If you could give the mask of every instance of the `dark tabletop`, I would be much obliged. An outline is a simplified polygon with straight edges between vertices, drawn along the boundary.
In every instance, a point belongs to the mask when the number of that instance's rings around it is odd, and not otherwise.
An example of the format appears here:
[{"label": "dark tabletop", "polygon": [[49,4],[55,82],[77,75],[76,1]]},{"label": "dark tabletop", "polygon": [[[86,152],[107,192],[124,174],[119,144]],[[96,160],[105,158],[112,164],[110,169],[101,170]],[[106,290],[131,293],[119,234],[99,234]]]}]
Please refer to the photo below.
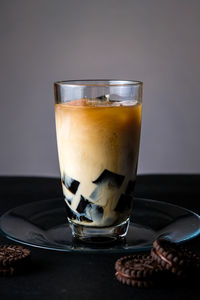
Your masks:
[{"label": "dark tabletop", "polygon": [[[30,247],[32,254],[32,262],[30,270],[23,274],[17,275],[9,278],[5,277],[0,277],[0,299],[4,300],[13,298],[16,299],[55,299],[76,300],[93,299],[97,300],[118,299],[132,299],[136,300],[155,299],[165,299],[169,300],[176,299],[194,299],[198,298],[199,287],[198,284],[181,284],[173,286],[157,287],[146,289],[137,289],[122,285],[115,279],[114,272],[114,262],[122,255],[118,254],[87,254],[58,252]],[[197,213],[200,213],[200,175],[145,175],[137,177],[136,192],[136,196],[144,198],[170,202],[192,210]],[[7,211],[7,210],[25,203],[41,200],[57,198],[62,195],[60,180],[56,178],[18,177],[0,177],[0,215]],[[200,238],[198,237],[187,242],[188,246],[200,254]],[[1,236],[0,237],[1,244],[10,243],[14,243]]]}]

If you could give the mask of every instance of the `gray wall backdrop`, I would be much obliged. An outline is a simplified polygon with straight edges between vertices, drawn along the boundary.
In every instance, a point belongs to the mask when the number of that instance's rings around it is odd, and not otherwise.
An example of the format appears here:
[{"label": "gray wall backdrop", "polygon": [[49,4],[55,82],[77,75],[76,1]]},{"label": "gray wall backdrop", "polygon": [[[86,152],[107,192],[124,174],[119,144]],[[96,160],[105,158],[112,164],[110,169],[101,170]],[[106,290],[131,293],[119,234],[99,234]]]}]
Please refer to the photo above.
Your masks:
[{"label": "gray wall backdrop", "polygon": [[135,79],[144,81],[143,119],[139,165],[139,173],[198,173],[200,169],[200,141],[199,136],[200,116],[200,1],[190,0],[85,0],[0,0],[0,135],[0,175],[43,175],[55,176],[59,175],[54,118],[53,82],[57,80],[98,78]]}]

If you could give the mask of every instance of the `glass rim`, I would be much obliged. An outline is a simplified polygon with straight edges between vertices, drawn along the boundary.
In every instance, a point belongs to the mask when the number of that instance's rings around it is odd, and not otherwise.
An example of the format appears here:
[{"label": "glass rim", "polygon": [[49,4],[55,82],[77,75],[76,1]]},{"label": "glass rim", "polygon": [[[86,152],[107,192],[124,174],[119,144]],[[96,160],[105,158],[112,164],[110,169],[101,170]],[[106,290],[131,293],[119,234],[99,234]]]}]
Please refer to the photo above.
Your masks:
[{"label": "glass rim", "polygon": [[61,86],[80,87],[110,87],[115,86],[113,87],[134,86],[143,86],[143,82],[142,81],[134,80],[129,80],[111,79],[83,79],[85,80],[79,79],[81,80],[70,80],[58,81],[54,82],[54,85],[57,86]]}]

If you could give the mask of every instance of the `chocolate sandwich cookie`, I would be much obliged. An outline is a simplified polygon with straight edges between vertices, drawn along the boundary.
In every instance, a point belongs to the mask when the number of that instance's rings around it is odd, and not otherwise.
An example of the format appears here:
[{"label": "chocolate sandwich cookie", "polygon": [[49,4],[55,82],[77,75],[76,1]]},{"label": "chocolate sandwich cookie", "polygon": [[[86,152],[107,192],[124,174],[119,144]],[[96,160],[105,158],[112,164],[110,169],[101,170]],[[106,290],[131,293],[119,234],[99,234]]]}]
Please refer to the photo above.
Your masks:
[{"label": "chocolate sandwich cookie", "polygon": [[178,276],[185,277],[191,273],[189,272],[195,272],[200,270],[200,257],[188,249],[184,247],[177,244],[173,243],[168,240],[164,239],[158,239],[154,241],[152,250],[151,251],[151,255],[154,260],[159,264],[163,267],[162,268],[167,270]]},{"label": "chocolate sandwich cookie", "polygon": [[126,256],[121,258],[116,261],[115,266],[116,271],[115,275],[118,280],[124,284],[130,285],[134,287],[139,287],[139,288],[152,286],[157,280],[162,270],[162,269],[155,260],[153,260],[151,256],[147,255],[129,255],[131,256]]},{"label": "chocolate sandwich cookie", "polygon": [[30,258],[30,250],[25,248],[21,246],[15,245],[1,245],[0,248],[0,270],[2,270],[2,272],[7,272],[4,270],[8,270],[8,274],[9,272],[13,273],[12,272],[11,268],[22,267]]}]

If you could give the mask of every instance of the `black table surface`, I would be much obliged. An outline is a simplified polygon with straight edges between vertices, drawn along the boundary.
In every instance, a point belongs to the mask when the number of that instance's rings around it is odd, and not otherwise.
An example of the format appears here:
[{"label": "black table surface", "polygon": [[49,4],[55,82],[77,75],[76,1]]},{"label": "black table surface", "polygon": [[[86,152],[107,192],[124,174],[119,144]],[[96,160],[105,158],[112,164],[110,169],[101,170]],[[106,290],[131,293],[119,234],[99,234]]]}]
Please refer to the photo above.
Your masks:
[{"label": "black table surface", "polygon": [[[198,298],[199,287],[198,284],[176,284],[172,286],[163,286],[146,289],[140,289],[124,286],[115,279],[114,270],[114,262],[122,255],[118,254],[86,254],[51,251],[32,247],[30,247],[32,254],[32,261],[30,269],[25,273],[10,277],[0,277],[0,298],[3,300],[14,298],[15,299],[63,299],[68,300],[101,299],[132,299],[136,300],[155,299],[194,299]],[[192,210],[197,213],[200,213],[200,175],[142,175],[137,178],[136,190],[135,195],[139,197],[164,201],[179,205]],[[57,178],[21,177],[0,177],[0,215],[14,207],[30,202],[56,198],[62,196],[60,180]],[[188,246],[200,254],[200,237],[196,238],[187,242]],[[0,235],[0,240],[1,244],[14,243]]]}]

